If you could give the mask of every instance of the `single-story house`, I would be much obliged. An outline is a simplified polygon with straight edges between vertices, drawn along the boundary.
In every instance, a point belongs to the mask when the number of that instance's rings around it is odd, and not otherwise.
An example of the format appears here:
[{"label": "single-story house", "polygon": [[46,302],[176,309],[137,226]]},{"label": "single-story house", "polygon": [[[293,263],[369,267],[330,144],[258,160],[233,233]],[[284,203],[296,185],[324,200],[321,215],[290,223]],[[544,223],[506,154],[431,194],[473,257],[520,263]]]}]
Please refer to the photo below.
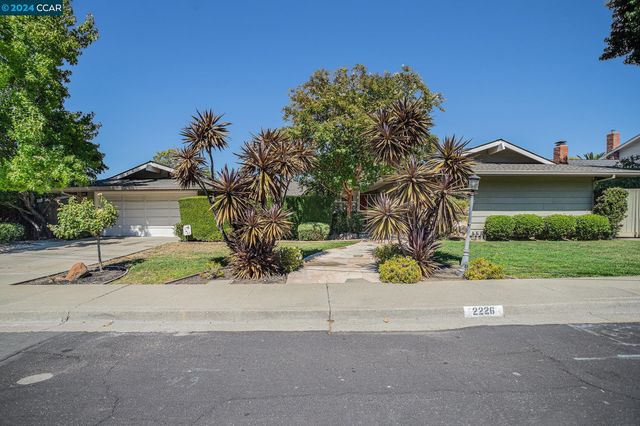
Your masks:
[{"label": "single-story house", "polygon": [[[590,213],[593,207],[594,197],[594,183],[599,180],[630,176],[640,176],[640,170],[623,169],[616,166],[617,160],[569,160],[568,144],[562,140],[554,145],[552,160],[532,152],[503,139],[498,139],[469,149],[468,153],[475,161],[474,172],[481,177],[479,188],[476,194],[472,222],[472,231],[475,236],[481,236],[486,218],[491,215],[512,215],[524,213],[531,213],[545,216],[557,213],[575,215]],[[385,188],[378,184],[360,194],[360,208],[366,208],[373,196]]]},{"label": "single-story house", "polygon": [[[106,230],[105,236],[175,236],[174,229],[176,223],[180,222],[180,215],[178,203],[179,199],[203,194],[198,188],[188,189],[182,189],[172,177],[173,168],[151,161],[144,163],[110,177],[96,181],[85,187],[73,187],[67,188],[62,192],[83,197],[89,197],[95,200],[100,193],[115,205],[119,212],[117,224],[113,227]],[[288,195],[295,196],[303,194],[300,186],[293,182],[289,188]]]},{"label": "single-story house", "polygon": [[[588,213],[592,210],[594,183],[599,180],[630,176],[640,176],[640,170],[623,169],[617,166],[618,158],[631,155],[640,150],[640,134],[621,145],[619,132],[612,131],[607,137],[607,153],[603,160],[569,160],[568,144],[562,141],[555,144],[552,159],[541,156],[503,139],[499,139],[472,148],[467,152],[475,161],[474,172],[481,177],[480,186],[475,199],[472,226],[472,231],[477,237],[481,235],[486,217],[490,215],[532,213],[544,216],[557,213],[576,215]],[[183,190],[171,177],[172,168],[155,162],[149,161],[105,179],[98,180],[86,187],[67,188],[63,192],[94,198],[100,193],[107,199],[115,204],[119,211],[118,224],[105,232],[110,236],[174,236],[174,225],[180,221],[178,202],[180,198],[203,194],[196,188]],[[365,209],[375,195],[385,189],[378,183],[360,194],[358,209]],[[304,189],[294,182],[291,186],[288,194],[294,196],[303,194]],[[630,224],[631,236],[640,231],[640,224]],[[640,210],[640,191],[637,203],[630,208]],[[629,212],[631,218],[640,217],[640,213]]]}]

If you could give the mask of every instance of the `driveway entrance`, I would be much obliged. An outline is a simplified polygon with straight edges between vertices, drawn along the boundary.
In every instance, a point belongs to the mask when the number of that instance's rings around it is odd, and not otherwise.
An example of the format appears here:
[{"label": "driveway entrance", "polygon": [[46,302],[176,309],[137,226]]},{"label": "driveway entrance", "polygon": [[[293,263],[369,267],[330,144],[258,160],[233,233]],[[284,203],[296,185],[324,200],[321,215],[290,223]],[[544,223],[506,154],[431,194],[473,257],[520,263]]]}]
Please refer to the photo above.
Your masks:
[{"label": "driveway entrance", "polygon": [[[88,265],[97,263],[97,251],[95,239],[84,239],[75,241],[46,240],[15,244],[0,247],[0,285],[7,285],[21,282],[66,271],[76,262],[82,262]],[[177,237],[111,237],[102,239],[101,245],[103,261],[131,254],[170,242],[177,241]]]}]

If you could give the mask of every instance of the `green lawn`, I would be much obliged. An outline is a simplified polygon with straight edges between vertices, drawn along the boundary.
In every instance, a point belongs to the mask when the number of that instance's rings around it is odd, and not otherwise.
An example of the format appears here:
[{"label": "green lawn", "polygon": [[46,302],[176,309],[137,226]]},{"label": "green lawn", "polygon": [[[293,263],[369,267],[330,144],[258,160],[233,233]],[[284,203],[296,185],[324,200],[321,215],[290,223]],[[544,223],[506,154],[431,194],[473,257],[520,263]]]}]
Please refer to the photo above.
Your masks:
[{"label": "green lawn", "polygon": [[[193,242],[189,243],[170,243],[123,258],[113,260],[108,263],[125,263],[129,265],[129,271],[126,276],[115,282],[115,284],[158,284],[189,276],[203,271],[207,263],[212,260],[223,260],[229,252],[224,243],[208,243]],[[284,241],[278,244],[285,246],[296,246],[302,249],[304,257],[327,249],[347,246],[355,243],[357,241],[336,241]]]},{"label": "green lawn", "polygon": [[[524,241],[490,242],[479,241],[471,243],[470,258],[483,257],[504,266],[507,275],[520,278],[546,278],[569,277],[640,275],[640,240],[607,240],[603,241]],[[451,264],[459,264],[463,250],[464,241],[442,241],[442,246],[438,253],[441,261]]]}]

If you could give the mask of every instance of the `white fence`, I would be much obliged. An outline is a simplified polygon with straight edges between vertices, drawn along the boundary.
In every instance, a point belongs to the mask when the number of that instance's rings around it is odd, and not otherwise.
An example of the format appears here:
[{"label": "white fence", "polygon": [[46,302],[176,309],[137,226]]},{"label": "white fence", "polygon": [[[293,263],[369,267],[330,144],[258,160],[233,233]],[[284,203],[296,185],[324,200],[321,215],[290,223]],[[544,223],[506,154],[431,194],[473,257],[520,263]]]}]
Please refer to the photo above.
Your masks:
[{"label": "white fence", "polygon": [[622,227],[619,234],[619,237],[627,237],[640,238],[640,189],[627,189],[629,194],[627,199],[628,201],[628,208],[627,215],[622,224]]}]

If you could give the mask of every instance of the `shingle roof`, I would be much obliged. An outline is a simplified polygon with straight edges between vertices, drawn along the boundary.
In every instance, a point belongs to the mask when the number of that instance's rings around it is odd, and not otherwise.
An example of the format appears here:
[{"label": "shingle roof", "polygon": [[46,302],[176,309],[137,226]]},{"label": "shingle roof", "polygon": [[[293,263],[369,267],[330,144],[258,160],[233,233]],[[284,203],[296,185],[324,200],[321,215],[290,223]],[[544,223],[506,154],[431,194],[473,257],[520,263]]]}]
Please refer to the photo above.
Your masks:
[{"label": "shingle roof", "polygon": [[573,160],[569,159],[568,161],[569,165],[582,166],[611,167],[615,167],[619,160],[597,159],[599,160],[587,160],[581,159]]},{"label": "shingle roof", "polygon": [[568,164],[524,164],[502,163],[476,163],[473,168],[476,173],[481,176],[485,175],[506,176],[529,175],[568,176],[591,176],[596,177],[627,176],[640,176],[640,170],[623,169],[616,167],[583,166]]},{"label": "shingle roof", "polygon": [[179,190],[181,189],[175,180],[171,179],[104,179],[102,180],[98,180],[86,187],[74,187],[65,189],[64,192],[83,192],[90,191],[113,190]]}]

